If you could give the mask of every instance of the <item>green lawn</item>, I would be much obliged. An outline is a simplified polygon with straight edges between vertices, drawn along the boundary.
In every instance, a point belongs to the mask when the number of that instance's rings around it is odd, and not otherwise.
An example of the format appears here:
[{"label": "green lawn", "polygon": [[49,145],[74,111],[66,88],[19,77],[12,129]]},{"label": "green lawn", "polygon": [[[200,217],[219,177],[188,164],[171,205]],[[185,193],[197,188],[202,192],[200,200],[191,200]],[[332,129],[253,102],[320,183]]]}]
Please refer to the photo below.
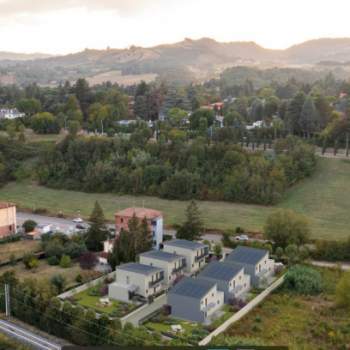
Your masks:
[{"label": "green lawn", "polygon": [[[234,203],[201,201],[200,207],[204,217],[207,229],[232,229],[239,226],[251,231],[261,231],[268,215],[279,207],[290,208],[306,215],[309,219],[311,224],[313,237],[328,239],[342,239],[350,237],[350,217],[349,213],[350,203],[350,161],[345,160],[321,158],[314,176],[301,182],[288,191],[282,201],[276,207],[267,207]],[[48,189],[27,183],[11,183],[0,189],[0,199],[13,201],[23,208],[31,209],[40,208],[47,208],[54,215],[61,211],[68,215],[74,216],[79,210],[84,217],[88,217],[93,207],[95,199],[99,201],[103,208],[108,219],[112,221],[115,211],[131,206],[144,206],[154,208],[164,212],[166,226],[169,226],[181,222],[187,202],[163,200],[155,197],[137,196],[121,196],[113,194],[105,194],[85,193],[61,190]]]},{"label": "green lawn", "polygon": [[107,306],[101,305],[100,300],[101,296],[97,295],[92,295],[92,290],[98,290],[101,286],[92,287],[82,292],[78,293],[74,295],[74,301],[78,304],[84,307],[90,308],[94,310],[99,313],[105,313],[111,316],[122,317],[126,315],[137,308],[137,306],[133,304],[129,304],[121,302],[115,300],[111,301],[111,304]]}]

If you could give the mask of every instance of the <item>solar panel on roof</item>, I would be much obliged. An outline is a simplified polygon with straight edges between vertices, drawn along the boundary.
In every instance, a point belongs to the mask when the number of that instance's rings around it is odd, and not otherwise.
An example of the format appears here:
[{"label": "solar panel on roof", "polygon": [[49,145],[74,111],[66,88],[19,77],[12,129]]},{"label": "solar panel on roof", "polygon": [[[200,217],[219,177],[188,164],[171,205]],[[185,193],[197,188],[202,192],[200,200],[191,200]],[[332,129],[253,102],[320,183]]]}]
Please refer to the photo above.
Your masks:
[{"label": "solar panel on roof", "polygon": [[242,269],[242,267],[237,265],[230,264],[223,262],[211,262],[211,263],[207,265],[203,271],[199,274],[199,277],[206,277],[219,280],[228,281],[229,281],[237,275]]},{"label": "solar panel on roof", "polygon": [[173,294],[185,296],[193,298],[201,298],[205,295],[215,286],[215,282],[208,281],[203,279],[195,279],[188,277],[186,277],[173,287],[169,294]]},{"label": "solar panel on roof", "polygon": [[268,252],[267,250],[260,249],[242,246],[240,246],[236,248],[227,256],[226,260],[233,261],[239,263],[241,263],[253,265],[257,264],[261,259],[265,257]]}]

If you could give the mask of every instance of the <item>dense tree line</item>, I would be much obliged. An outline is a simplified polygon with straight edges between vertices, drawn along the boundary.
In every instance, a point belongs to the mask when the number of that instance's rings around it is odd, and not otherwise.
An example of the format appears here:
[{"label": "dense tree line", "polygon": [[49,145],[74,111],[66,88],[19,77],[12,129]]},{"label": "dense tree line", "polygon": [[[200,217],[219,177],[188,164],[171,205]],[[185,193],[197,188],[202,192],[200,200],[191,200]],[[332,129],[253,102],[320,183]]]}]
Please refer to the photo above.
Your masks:
[{"label": "dense tree line", "polygon": [[288,186],[312,173],[315,163],[313,148],[292,137],[278,144],[274,157],[268,157],[261,153],[249,153],[239,146],[217,142],[209,145],[200,137],[190,142],[147,142],[147,138],[142,139],[141,132],[137,138],[128,140],[121,139],[99,138],[69,137],[52,149],[48,150],[42,158],[38,168],[38,173],[41,184],[53,187],[89,191],[155,195],[171,199],[188,199],[193,198],[202,199],[236,201],[269,204],[279,200]]}]

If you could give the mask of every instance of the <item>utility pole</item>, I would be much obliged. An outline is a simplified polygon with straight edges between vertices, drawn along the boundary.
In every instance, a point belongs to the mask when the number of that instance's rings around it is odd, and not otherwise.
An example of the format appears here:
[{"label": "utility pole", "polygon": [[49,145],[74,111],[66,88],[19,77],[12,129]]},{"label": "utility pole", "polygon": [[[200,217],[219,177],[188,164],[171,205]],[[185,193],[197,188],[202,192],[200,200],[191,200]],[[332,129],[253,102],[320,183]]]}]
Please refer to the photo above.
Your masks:
[{"label": "utility pole", "polygon": [[9,284],[5,284],[5,303],[6,317],[10,317],[10,286]]}]

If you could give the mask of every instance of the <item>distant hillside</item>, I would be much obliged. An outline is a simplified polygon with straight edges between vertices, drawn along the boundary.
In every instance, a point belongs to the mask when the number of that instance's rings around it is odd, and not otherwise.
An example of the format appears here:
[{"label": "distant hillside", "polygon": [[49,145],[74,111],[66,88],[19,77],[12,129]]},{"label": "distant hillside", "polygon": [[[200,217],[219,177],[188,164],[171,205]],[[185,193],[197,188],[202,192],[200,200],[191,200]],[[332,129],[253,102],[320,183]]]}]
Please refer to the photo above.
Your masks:
[{"label": "distant hillside", "polygon": [[[183,81],[204,80],[216,76],[228,67],[239,66],[259,66],[270,67],[296,65],[313,65],[321,62],[334,62],[334,64],[350,61],[350,38],[336,39],[324,39],[312,40],[289,48],[285,50],[274,50],[266,49],[253,42],[238,42],[220,43],[210,38],[205,38],[197,40],[186,39],[178,43],[145,48],[134,46],[128,49],[87,50],[77,53],[63,56],[45,57],[38,57],[18,54],[17,61],[2,61],[0,52],[0,72],[6,75],[13,74],[18,83],[26,83],[35,81],[42,84],[55,84],[63,80],[74,80],[80,77],[90,78],[94,82],[94,77],[109,76],[111,72],[119,72],[123,75],[136,76],[135,81],[139,75],[152,74],[166,79]],[[28,57],[24,63],[20,61]],[[118,77],[112,77],[115,82]]]},{"label": "distant hillside", "polygon": [[31,60],[42,59],[46,58],[51,57],[51,55],[40,53],[24,54],[26,53],[18,53],[6,52],[0,51],[0,61],[10,60],[11,61],[24,61]]}]

